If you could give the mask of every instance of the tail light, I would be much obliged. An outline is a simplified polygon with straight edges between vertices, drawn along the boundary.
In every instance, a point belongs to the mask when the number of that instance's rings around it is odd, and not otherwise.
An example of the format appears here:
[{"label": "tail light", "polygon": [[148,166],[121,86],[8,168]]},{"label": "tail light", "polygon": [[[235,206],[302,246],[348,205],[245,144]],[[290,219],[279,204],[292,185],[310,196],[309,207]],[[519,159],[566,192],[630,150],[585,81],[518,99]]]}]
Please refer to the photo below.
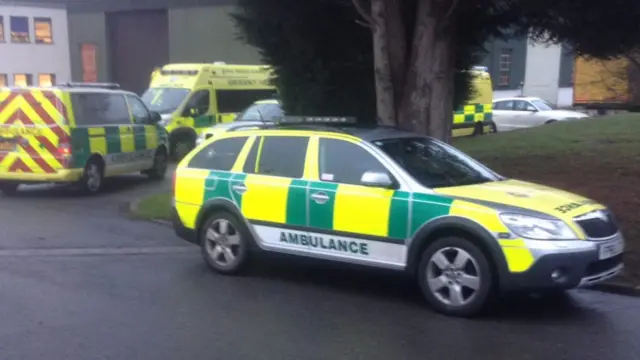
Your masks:
[{"label": "tail light", "polygon": [[66,168],[70,166],[71,165],[72,153],[71,143],[66,139],[65,140],[61,140],[57,148],[57,150],[58,154],[61,159],[61,161],[62,165]]}]

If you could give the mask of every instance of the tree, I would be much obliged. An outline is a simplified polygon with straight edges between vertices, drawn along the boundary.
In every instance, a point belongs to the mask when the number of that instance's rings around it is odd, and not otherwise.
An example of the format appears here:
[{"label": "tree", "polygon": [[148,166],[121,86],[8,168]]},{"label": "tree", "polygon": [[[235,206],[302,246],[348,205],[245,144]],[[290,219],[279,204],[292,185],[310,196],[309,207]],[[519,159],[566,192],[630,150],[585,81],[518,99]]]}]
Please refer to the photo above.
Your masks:
[{"label": "tree", "polygon": [[[326,94],[333,91],[340,96],[342,103],[353,101],[360,93],[345,90],[354,88],[355,75],[365,76],[373,65],[378,122],[385,124],[396,124],[402,128],[428,134],[446,140],[450,137],[454,99],[454,84],[465,84],[464,73],[487,40],[513,32],[525,34],[539,41],[568,43],[578,55],[586,54],[602,58],[612,57],[630,51],[640,43],[640,0],[587,1],[579,0],[261,0],[240,0],[240,9],[235,18],[247,42],[258,47],[267,62],[276,66],[276,72],[285,90],[293,79],[283,79],[293,73],[319,82],[294,91],[313,91],[325,96],[317,99],[337,101],[330,106],[336,112],[339,101]],[[277,62],[286,54],[303,63],[314,56],[310,64],[296,64],[297,72],[289,68],[293,59]],[[346,81],[343,69],[361,69]],[[359,89],[370,86],[372,82],[363,78]],[[339,57],[325,53],[328,48],[340,53]],[[282,94],[286,103],[294,98],[291,94]],[[319,73],[303,75],[305,65],[307,71]],[[366,51],[365,46],[372,46],[372,51]],[[362,31],[369,31],[368,40]],[[265,10],[271,18],[265,20]]]}]

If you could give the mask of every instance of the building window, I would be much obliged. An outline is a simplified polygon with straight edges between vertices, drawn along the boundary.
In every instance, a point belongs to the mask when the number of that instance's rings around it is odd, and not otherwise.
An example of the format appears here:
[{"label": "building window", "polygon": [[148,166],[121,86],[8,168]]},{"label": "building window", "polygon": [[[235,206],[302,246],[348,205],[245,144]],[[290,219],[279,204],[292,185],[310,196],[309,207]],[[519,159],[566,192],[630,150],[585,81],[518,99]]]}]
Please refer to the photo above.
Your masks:
[{"label": "building window", "polygon": [[510,84],[510,80],[512,60],[512,49],[502,49],[500,55],[499,70],[499,86],[507,86]]},{"label": "building window", "polygon": [[39,44],[53,44],[52,27],[52,23],[51,18],[36,17],[34,20],[34,26],[35,42]]},{"label": "building window", "polygon": [[44,74],[40,73],[42,74],[38,74],[38,82],[39,86],[44,87],[50,87],[56,85],[55,74]]},{"label": "building window", "polygon": [[3,16],[0,16],[0,43],[7,41],[5,39],[4,24],[4,20]]},{"label": "building window", "polygon": [[11,41],[14,43],[30,43],[29,26],[29,22],[28,17],[11,16],[10,21]]},{"label": "building window", "polygon": [[94,44],[86,43],[82,43],[80,49],[81,54],[81,58],[82,76],[83,82],[97,82],[97,67],[96,54],[97,48]]},{"label": "building window", "polygon": [[32,74],[14,74],[14,77],[13,82],[14,86],[21,87],[32,86],[33,84]]},{"label": "building window", "polygon": [[0,74],[0,87],[7,87],[8,85],[8,79],[7,74]]}]

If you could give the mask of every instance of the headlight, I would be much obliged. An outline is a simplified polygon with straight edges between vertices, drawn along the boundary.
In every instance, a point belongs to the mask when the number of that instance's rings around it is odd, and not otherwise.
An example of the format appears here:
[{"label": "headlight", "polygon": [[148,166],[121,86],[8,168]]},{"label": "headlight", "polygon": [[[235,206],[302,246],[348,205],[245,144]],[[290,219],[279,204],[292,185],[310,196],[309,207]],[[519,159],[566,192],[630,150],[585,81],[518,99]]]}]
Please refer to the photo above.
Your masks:
[{"label": "headlight", "polygon": [[570,240],[577,239],[576,235],[573,231],[567,224],[560,220],[551,220],[518,214],[501,214],[500,217],[503,223],[514,233],[521,237],[530,239],[541,240]]}]

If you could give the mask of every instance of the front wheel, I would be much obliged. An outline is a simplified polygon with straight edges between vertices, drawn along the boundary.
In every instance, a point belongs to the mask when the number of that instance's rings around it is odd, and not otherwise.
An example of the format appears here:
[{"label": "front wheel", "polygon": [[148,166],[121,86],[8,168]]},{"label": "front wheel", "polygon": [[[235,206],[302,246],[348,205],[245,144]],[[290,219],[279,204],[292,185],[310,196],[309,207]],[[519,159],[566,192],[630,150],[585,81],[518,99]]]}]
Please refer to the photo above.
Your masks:
[{"label": "front wheel", "polygon": [[494,284],[494,279],[488,259],[478,247],[466,239],[457,237],[445,237],[437,240],[426,248],[422,256],[418,271],[419,284],[423,294],[432,307],[438,311],[447,315],[466,317],[474,316],[481,312],[488,304],[492,295]]},{"label": "front wheel", "polygon": [[248,248],[251,234],[235,215],[225,212],[218,212],[209,216],[200,230],[200,242],[202,255],[206,263],[210,269],[218,273],[229,275],[239,273],[245,268],[248,257]]},{"label": "front wheel", "polygon": [[189,152],[195,148],[196,144],[196,139],[189,136],[183,136],[175,139],[175,140],[171,145],[171,152],[172,158],[178,161],[182,160]]}]

